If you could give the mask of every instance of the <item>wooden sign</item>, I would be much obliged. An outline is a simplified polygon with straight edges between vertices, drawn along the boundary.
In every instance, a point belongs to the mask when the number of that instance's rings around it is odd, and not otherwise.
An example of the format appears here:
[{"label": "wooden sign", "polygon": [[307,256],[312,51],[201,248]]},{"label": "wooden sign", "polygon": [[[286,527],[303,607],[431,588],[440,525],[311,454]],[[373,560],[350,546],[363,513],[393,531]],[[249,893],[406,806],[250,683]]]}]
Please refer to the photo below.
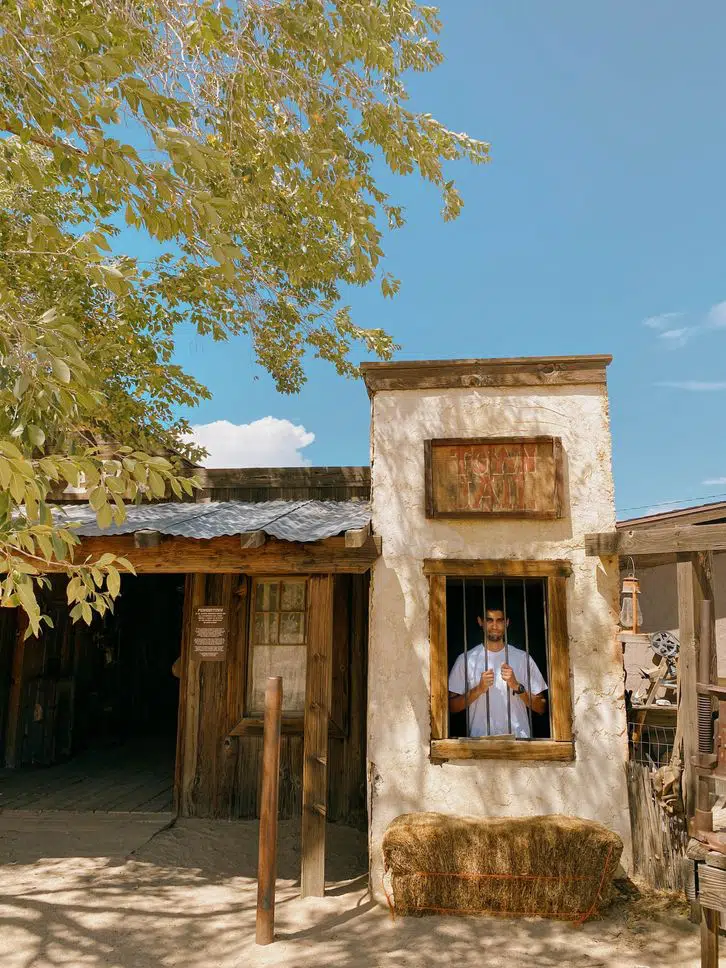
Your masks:
[{"label": "wooden sign", "polygon": [[222,661],[226,660],[228,631],[227,610],[222,606],[202,606],[196,608],[194,615],[194,623],[192,633],[192,652],[193,658],[199,661]]},{"label": "wooden sign", "polygon": [[562,448],[560,438],[538,436],[534,437],[500,437],[457,439],[435,439],[425,441],[425,492],[427,517],[501,517],[555,519],[562,516],[563,492]]}]

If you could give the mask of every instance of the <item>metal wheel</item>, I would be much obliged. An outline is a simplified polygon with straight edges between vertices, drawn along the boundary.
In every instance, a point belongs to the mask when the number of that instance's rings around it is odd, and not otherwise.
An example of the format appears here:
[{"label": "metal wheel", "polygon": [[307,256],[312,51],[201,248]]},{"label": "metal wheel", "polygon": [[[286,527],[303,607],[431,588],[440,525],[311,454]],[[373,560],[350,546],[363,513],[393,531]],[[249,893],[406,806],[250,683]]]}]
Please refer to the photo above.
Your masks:
[{"label": "metal wheel", "polygon": [[678,655],[679,649],[679,641],[677,637],[668,631],[659,631],[651,635],[651,647],[654,653],[666,659],[673,659]]}]

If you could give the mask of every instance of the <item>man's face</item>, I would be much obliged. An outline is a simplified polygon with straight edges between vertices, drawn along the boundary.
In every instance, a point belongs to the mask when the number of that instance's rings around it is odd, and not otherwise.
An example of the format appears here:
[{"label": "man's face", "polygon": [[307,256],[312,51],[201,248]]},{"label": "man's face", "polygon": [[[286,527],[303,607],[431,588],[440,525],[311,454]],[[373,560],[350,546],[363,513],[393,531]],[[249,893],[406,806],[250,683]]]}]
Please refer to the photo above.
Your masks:
[{"label": "man's face", "polygon": [[509,620],[505,621],[504,614],[502,610],[486,610],[486,618],[485,622],[480,616],[477,620],[479,624],[486,632],[486,637],[489,642],[496,643],[500,643],[504,640],[505,630],[509,624]]}]

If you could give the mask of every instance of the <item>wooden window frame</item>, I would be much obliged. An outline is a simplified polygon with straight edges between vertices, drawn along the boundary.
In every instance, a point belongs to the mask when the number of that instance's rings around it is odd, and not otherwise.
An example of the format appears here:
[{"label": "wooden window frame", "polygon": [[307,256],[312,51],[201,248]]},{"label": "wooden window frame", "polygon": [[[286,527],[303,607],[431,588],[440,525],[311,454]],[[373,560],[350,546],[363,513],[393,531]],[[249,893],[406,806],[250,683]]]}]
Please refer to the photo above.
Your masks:
[{"label": "wooden window frame", "polygon": [[[309,648],[309,636],[311,620],[311,581],[315,574],[291,572],[287,574],[258,574],[246,576],[245,590],[246,606],[244,646],[241,657],[242,665],[239,685],[242,695],[243,718],[232,725],[227,736],[263,736],[264,716],[249,714],[248,697],[249,676],[251,675],[251,656],[254,645],[253,639],[254,619],[254,590],[257,582],[266,581],[305,580],[307,585],[306,590],[306,601],[305,644],[308,649],[306,668],[306,681],[311,672],[311,654]],[[296,715],[282,715],[281,730],[283,735],[303,735],[305,717],[304,713]],[[338,724],[330,720],[328,728],[330,736],[343,739],[344,733]]]},{"label": "wooden window frame", "polygon": [[[572,761],[575,755],[572,721],[572,705],[567,618],[567,580],[571,573],[571,563],[565,560],[499,560],[425,559],[424,572],[429,581],[431,738],[430,755],[434,763],[457,759],[500,759],[516,761]],[[448,649],[446,603],[446,580],[451,577],[502,578],[540,578],[546,581],[548,636],[547,645],[550,663],[548,688],[551,717],[551,739],[449,738]]]}]

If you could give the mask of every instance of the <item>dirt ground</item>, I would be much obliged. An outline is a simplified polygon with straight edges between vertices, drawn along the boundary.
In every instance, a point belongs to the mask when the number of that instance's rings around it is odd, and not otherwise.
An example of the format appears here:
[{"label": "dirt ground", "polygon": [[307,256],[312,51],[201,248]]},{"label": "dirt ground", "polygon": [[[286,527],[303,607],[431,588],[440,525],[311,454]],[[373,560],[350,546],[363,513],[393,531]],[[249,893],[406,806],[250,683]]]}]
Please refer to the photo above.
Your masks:
[{"label": "dirt ground", "polygon": [[158,819],[129,814],[0,813],[0,962],[4,968],[172,968],[253,968],[283,965],[288,968],[408,968],[536,965],[540,968],[697,968],[699,963],[698,929],[688,922],[681,907],[662,898],[640,897],[632,889],[601,918],[578,927],[550,921],[443,917],[396,919],[369,899],[367,891],[365,838],[346,828],[330,826],[328,838],[328,889],[326,899],[298,899],[299,851],[295,825],[284,824],[281,831],[277,904],[277,942],[262,949],[254,944],[256,889],[256,824],[182,820],[163,830]]}]

